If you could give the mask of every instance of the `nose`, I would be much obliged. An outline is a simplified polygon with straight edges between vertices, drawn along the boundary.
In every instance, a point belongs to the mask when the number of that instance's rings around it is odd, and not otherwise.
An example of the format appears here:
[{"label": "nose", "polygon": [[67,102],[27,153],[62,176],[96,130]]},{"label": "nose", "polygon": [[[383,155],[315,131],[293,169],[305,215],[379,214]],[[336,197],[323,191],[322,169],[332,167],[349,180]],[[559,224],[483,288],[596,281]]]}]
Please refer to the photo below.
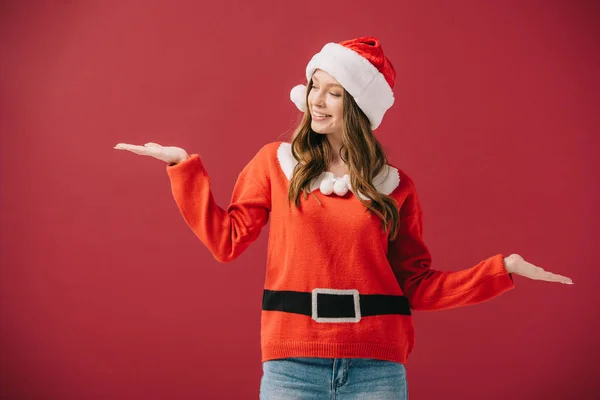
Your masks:
[{"label": "nose", "polygon": [[319,107],[323,107],[325,104],[325,95],[319,89],[315,95],[313,99],[314,106],[315,105]]}]

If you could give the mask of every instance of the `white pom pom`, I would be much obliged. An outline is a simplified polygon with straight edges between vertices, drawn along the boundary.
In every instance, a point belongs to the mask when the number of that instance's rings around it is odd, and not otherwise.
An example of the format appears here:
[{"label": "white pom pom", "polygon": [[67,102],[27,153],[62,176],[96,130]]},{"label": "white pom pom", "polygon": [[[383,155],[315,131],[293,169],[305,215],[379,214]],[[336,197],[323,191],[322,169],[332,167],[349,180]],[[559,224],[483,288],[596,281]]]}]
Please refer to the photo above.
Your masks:
[{"label": "white pom pom", "polygon": [[330,179],[326,178],[324,178],[321,183],[320,185],[320,189],[321,193],[325,195],[329,195],[333,192],[334,188],[334,181]]},{"label": "white pom pom", "polygon": [[290,92],[290,98],[294,103],[300,111],[305,112],[307,111],[306,102],[306,85],[296,85]]},{"label": "white pom pom", "polygon": [[337,181],[336,179],[334,186],[333,185],[333,190],[336,194],[340,196],[344,196],[348,191],[348,187],[347,182],[343,179],[338,179]]}]

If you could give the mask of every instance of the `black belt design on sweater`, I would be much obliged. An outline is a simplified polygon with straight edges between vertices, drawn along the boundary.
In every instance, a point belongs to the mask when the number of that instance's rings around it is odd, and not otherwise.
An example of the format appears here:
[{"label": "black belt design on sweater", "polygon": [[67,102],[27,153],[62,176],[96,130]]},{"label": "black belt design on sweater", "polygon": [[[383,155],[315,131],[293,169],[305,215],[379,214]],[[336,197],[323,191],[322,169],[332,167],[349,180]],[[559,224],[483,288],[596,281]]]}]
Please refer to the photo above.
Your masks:
[{"label": "black belt design on sweater", "polygon": [[407,297],[400,295],[360,294],[356,289],[326,289],[318,288],[310,292],[286,291],[276,291],[265,289],[263,293],[262,310],[269,311],[278,311],[308,315],[318,322],[358,322],[363,317],[387,314],[412,315]]}]

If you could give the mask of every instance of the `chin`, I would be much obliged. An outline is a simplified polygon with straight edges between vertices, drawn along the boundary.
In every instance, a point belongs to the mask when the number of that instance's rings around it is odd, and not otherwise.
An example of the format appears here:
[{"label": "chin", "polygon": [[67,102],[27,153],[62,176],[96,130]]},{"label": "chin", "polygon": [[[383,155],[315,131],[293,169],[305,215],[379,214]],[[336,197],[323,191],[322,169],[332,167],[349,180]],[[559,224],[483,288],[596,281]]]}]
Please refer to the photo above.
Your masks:
[{"label": "chin", "polygon": [[311,128],[315,133],[322,134],[327,134],[332,133],[327,129],[322,127],[318,127],[313,124],[311,124]]}]

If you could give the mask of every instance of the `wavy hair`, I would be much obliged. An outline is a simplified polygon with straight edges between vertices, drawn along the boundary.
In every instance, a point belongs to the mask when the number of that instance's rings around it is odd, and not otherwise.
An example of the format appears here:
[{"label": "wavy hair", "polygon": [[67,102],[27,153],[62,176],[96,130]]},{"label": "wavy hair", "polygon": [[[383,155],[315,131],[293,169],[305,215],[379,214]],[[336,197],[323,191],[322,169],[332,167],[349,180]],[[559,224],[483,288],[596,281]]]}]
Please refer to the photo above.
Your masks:
[{"label": "wavy hair", "polygon": [[[343,119],[342,146],[340,150],[340,156],[350,170],[351,185],[354,192],[364,194],[370,201],[357,197],[366,208],[382,220],[382,229],[389,234],[389,240],[396,239],[399,216],[397,202],[390,196],[379,193],[373,185],[374,178],[386,167],[387,160],[381,145],[372,132],[368,118],[358,106],[352,96],[344,88],[343,95]],[[288,203],[294,203],[297,208],[300,203],[300,194],[304,193],[304,200],[310,191],[310,183],[325,171],[333,155],[333,150],[325,135],[314,132],[311,128],[312,118],[310,112],[306,112],[293,134],[291,145],[291,151],[293,156],[298,162],[293,172],[288,193]],[[307,87],[307,97],[312,84],[312,79]],[[318,202],[317,197],[311,192],[314,197]]]}]

